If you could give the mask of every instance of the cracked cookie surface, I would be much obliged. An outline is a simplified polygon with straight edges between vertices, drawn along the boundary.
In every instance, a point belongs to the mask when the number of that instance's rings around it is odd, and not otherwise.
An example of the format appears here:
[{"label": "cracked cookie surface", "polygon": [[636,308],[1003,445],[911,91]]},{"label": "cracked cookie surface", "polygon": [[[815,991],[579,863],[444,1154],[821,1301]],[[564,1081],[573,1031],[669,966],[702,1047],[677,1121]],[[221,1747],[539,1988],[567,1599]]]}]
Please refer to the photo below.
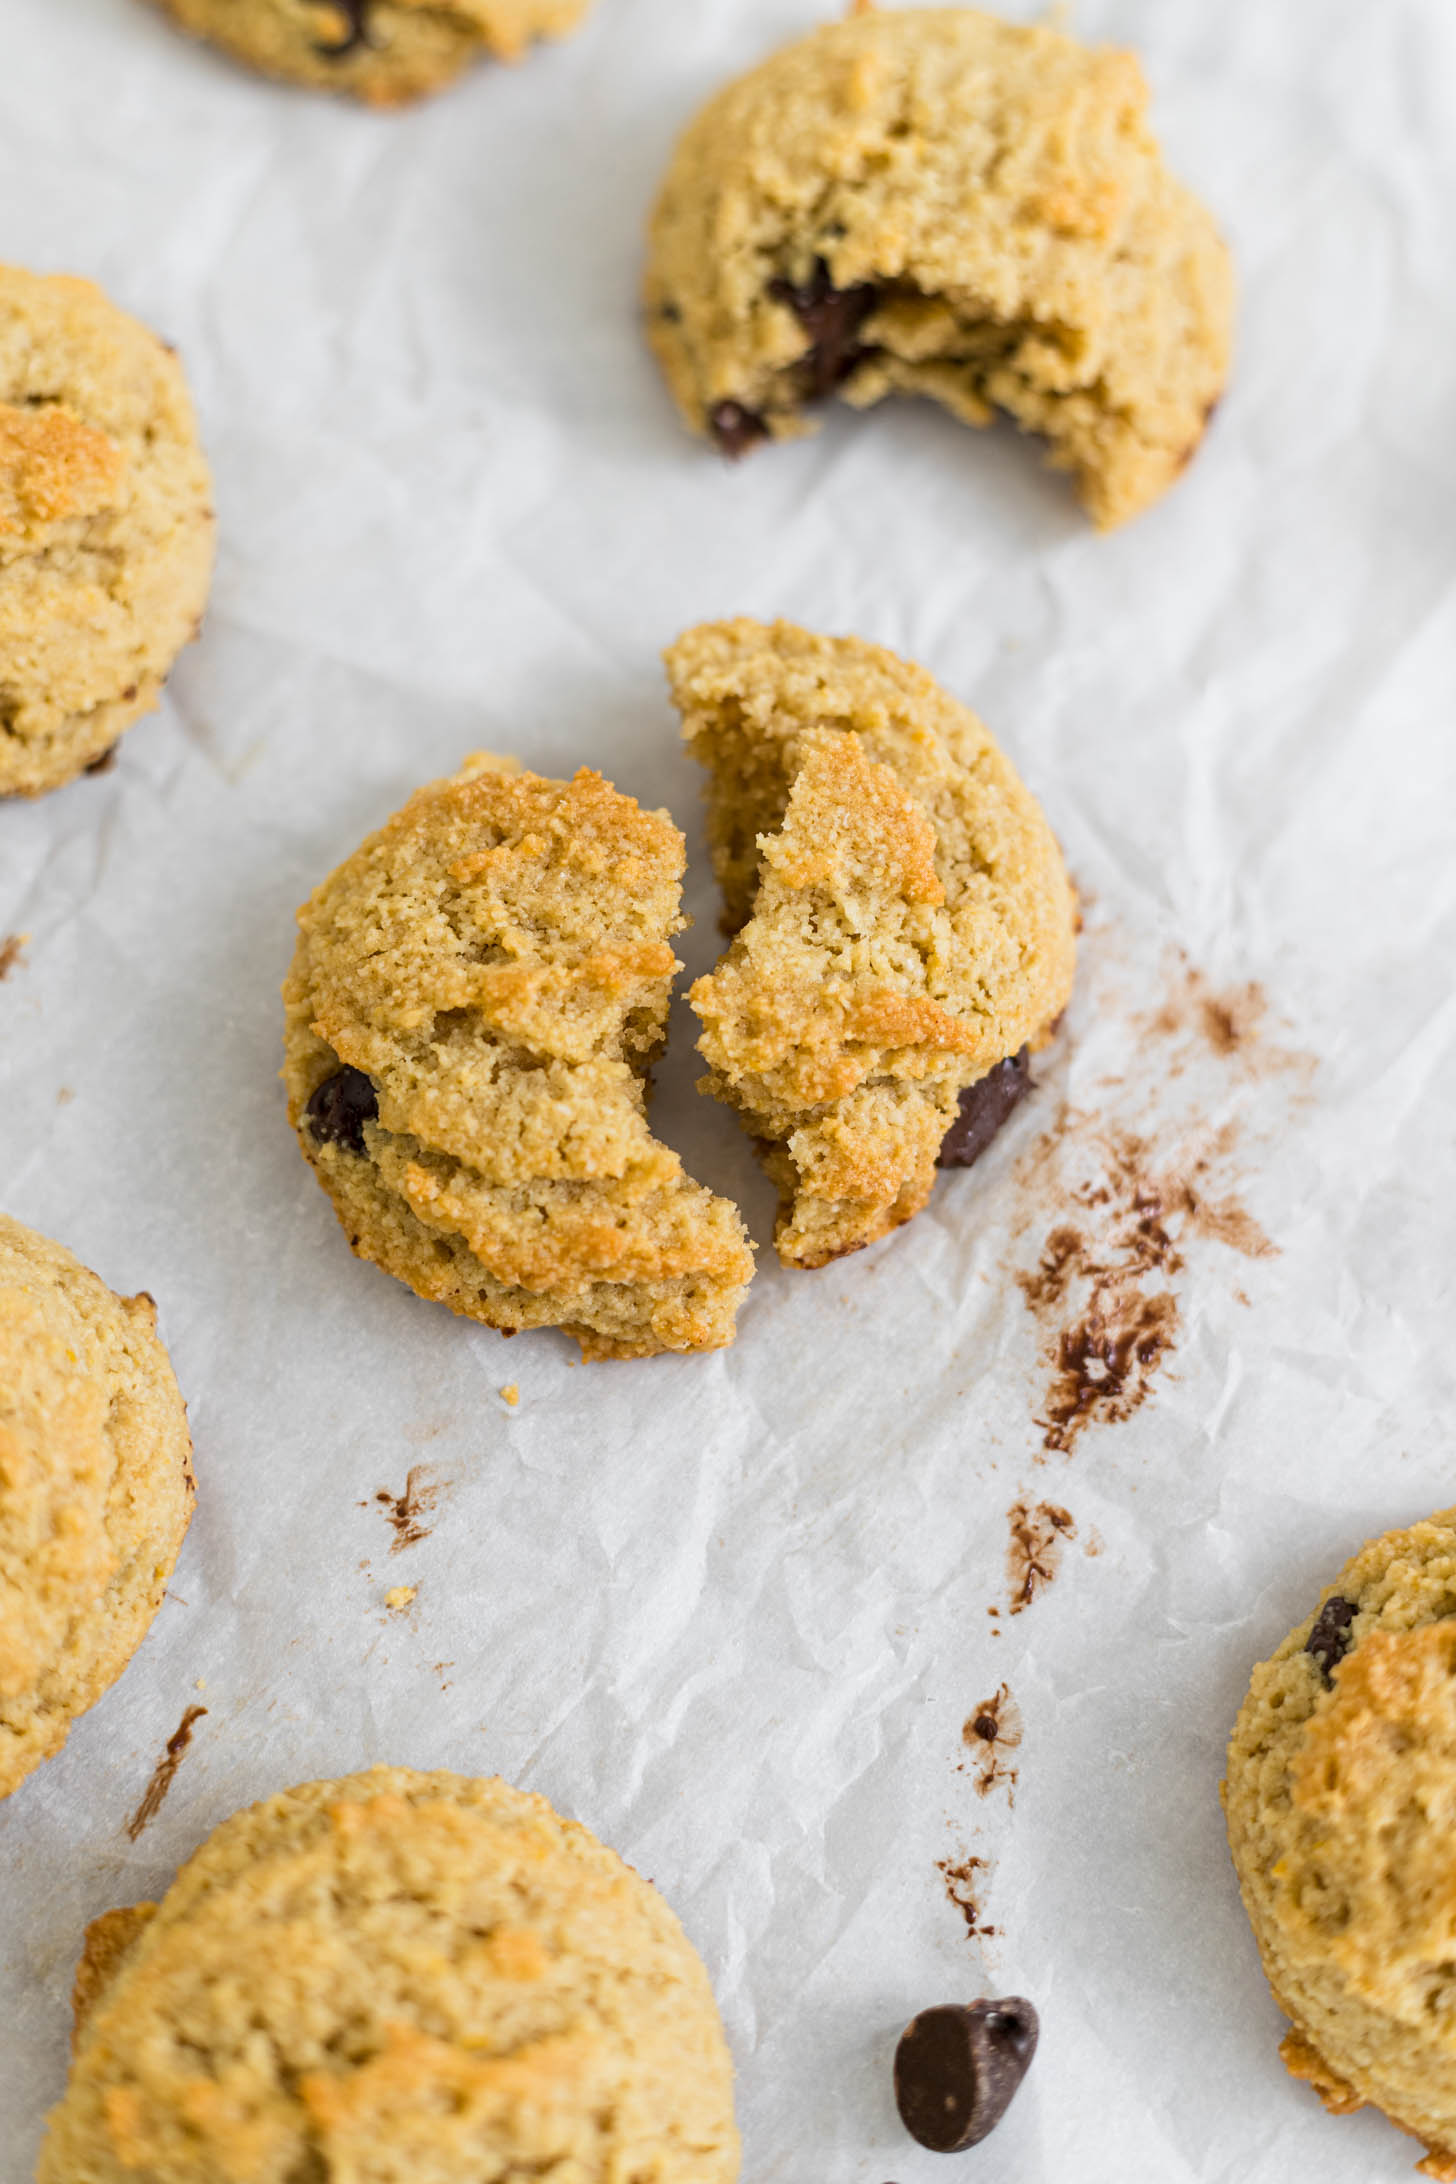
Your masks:
[{"label": "cracked cookie surface", "polygon": [[581,21],[592,0],[159,0],[159,4],[185,31],[213,43],[260,72],[303,87],[342,92],[379,107],[399,105],[441,89],[484,55],[513,61],[535,40],[563,36]]},{"label": "cracked cookie surface", "polygon": [[584,1828],[558,1816],[544,1799],[495,1780],[384,1768],[297,1786],[233,1816],[184,1865],[161,1904],[108,1915],[91,1927],[77,1985],[75,2062],[40,2153],[38,2184],[125,2184],[143,2174],[178,2184],[367,2176],[371,2184],[505,2184],[550,2173],[584,2184],[732,2184],[739,2172],[730,2061],[705,1970],[663,1897]]},{"label": "cracked cookie surface", "polygon": [[0,1214],[0,1797],[64,1744],[71,1722],[116,1682],[158,1610],[190,1518],[194,1492],[185,1409],[166,1353],[155,1333],[155,1309],[149,1297],[119,1298],[64,1248]]},{"label": "cracked cookie surface", "polygon": [[1456,1508],[1372,1541],[1344,1567],[1313,1612],[1256,1668],[1230,1744],[1224,1798],[1233,1861],[1270,1987],[1293,2026],[1280,2048],[1290,2072],[1309,2081],[1335,2115],[1372,2104],[1427,2145],[1422,2174],[1451,2183],[1456,2171],[1456,1890],[1451,1830],[1456,1809]]},{"label": "cracked cookie surface", "polygon": [[690,630],[667,654],[668,674],[690,751],[709,769],[709,833],[732,943],[717,967],[688,996],[703,1025],[704,1088],[738,1111],[781,1195],[775,1245],[784,1263],[812,1268],[876,1240],[911,1217],[927,1200],[963,1091],[1047,1036],[1069,997],[1074,965],[1074,905],[1059,851],[1040,809],[980,722],[921,670],[873,644],[744,619]]},{"label": "cracked cookie surface", "polygon": [[1229,256],[1205,207],[1167,172],[1146,122],[1147,86],[1132,54],[1088,47],[1049,28],[1014,26],[970,8],[869,10],[782,49],[714,97],[681,136],[652,217],[645,301],[648,335],[686,422],[731,454],[805,429],[807,408],[832,392],[861,408],[893,393],[929,395],[971,426],[1004,414],[1046,440],[1052,465],[1070,471],[1096,524],[1111,527],[1151,504],[1195,453],[1227,375],[1233,306]]},{"label": "cracked cookie surface", "polygon": [[324,884],[299,914],[300,943],[285,987],[289,1118],[355,1249],[425,1296],[507,1332],[555,1325],[574,1335],[588,1357],[628,1357],[725,1346],[753,1263],[737,1209],[686,1176],[678,1156],[652,1136],[645,1111],[645,1075],[664,1042],[685,850],[666,813],[646,811],[586,768],[565,784],[480,759],[458,776],[423,789]]},{"label": "cracked cookie surface", "polygon": [[210,582],[215,541],[210,481],[182,368],[164,343],[87,281],[0,266],[0,794],[36,795],[63,784],[106,753],[135,718],[153,709],[175,657],[197,631]]}]

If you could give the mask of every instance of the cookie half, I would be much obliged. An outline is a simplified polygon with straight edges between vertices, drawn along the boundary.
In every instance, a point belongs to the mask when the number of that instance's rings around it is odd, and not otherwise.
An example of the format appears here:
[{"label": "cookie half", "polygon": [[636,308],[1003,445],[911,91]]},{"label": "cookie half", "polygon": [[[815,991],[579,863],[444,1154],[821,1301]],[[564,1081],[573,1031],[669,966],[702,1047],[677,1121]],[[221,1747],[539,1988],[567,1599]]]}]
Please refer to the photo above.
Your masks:
[{"label": "cookie half", "polygon": [[153,709],[175,657],[200,627],[215,552],[211,485],[182,368],[164,342],[86,281],[0,266],[0,794],[39,794],[66,782],[105,754],[135,718]]},{"label": "cookie half", "polygon": [[594,1359],[715,1348],[729,1343],[753,1258],[736,1208],[685,1176],[678,1156],[652,1137],[644,1107],[647,1069],[664,1044],[684,862],[684,841],[665,813],[645,811],[589,769],[562,783],[486,762],[423,790],[328,879],[299,914],[300,940],[285,990],[289,1118],[355,1249],[426,1296],[505,1332],[559,1325]]},{"label": "cookie half", "polygon": [[703,1087],[739,1112],[781,1194],[775,1245],[785,1264],[814,1268],[888,1234],[927,1202],[949,1133],[948,1160],[967,1165],[966,1137],[979,1122],[978,1152],[1015,1100],[1005,1092],[1006,1067],[1024,1083],[1025,1052],[1044,1044],[1070,996],[1075,957],[1073,896],[1057,845],[1040,809],[980,722],[917,667],[863,641],[742,619],[690,630],[665,656],[688,747],[709,771],[709,833],[732,943],[717,967],[690,990],[709,1071]]},{"label": "cookie half", "polygon": [[214,43],[261,73],[301,86],[346,93],[377,107],[397,106],[439,90],[485,55],[510,60],[520,57],[534,40],[564,36],[582,20],[592,0],[160,0],[160,5],[186,32]]},{"label": "cookie half", "polygon": [[228,1819],[183,1868],[161,1904],[110,1916],[91,1929],[78,1987],[74,2067],[41,2149],[38,2184],[132,2184],[140,2174],[179,2184],[237,2184],[238,2179],[358,2178],[386,2184],[503,2184],[526,2177],[569,2176],[574,2184],[732,2184],[739,2171],[730,2062],[706,1972],[665,1901],[611,1851],[540,1799],[497,1781],[382,1768],[290,1789]]},{"label": "cookie half", "polygon": [[928,395],[977,427],[1002,413],[1047,441],[1052,465],[1072,472],[1093,521],[1108,528],[1145,509],[1174,481],[1196,450],[1228,373],[1232,312],[1230,258],[1205,207],[1167,172],[1146,121],[1147,87],[1132,54],[1088,47],[1049,28],[1011,25],[971,8],[897,8],[859,13],[789,46],[719,93],[681,136],[652,217],[645,299],[648,335],[687,423],[730,454],[804,430],[813,404],[834,393],[860,408],[893,393]]},{"label": "cookie half", "polygon": [[159,1607],[191,1515],[194,1491],[185,1409],[166,1353],[155,1334],[155,1309],[150,1297],[120,1298],[62,1247],[0,1214],[0,1797],[65,1742],[71,1722],[109,1689],[136,1650]]},{"label": "cookie half", "polygon": [[1255,1671],[1230,1744],[1224,1799],[1234,1865],[1271,1989],[1293,2025],[1280,2050],[1291,2073],[1309,2081],[1335,2115],[1372,2104],[1427,2145],[1422,2174],[1456,2180],[1456,1890],[1453,1885],[1453,1828],[1456,1824],[1456,1508],[1370,1542],[1338,1575],[1316,1608]]}]

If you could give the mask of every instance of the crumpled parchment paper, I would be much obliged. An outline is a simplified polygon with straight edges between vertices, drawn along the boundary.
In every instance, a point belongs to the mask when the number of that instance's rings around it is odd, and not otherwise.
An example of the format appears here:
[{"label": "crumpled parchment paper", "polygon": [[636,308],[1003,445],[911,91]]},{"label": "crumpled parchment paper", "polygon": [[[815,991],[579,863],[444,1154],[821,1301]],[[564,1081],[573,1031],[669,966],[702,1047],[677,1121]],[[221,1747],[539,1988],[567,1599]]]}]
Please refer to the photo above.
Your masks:
[{"label": "crumpled parchment paper", "polygon": [[[268,87],[182,40],[136,0],[6,0],[0,73],[0,248],[18,263],[87,273],[181,345],[216,472],[222,553],[206,632],[108,774],[0,815],[0,934],[28,935],[0,988],[0,1201],[127,1289],[152,1289],[194,1424],[201,1500],[169,1599],[124,1679],[0,1813],[0,2178],[20,2184],[65,2070],[69,1979],[87,1917],[157,1892],[210,1828],[247,1799],[377,1760],[507,1774],[586,1821],[667,1892],[711,1967],[739,2064],[746,2175],[758,2184],[929,2184],[953,2172],[900,2133],[888,2070],[899,2027],[928,2002],[1023,1991],[1043,2013],[1041,2054],[1006,2123],[955,2175],[1095,2184],[1359,2184],[1406,2175],[1418,2150],[1375,2117],[1335,2122],[1292,2080],[1228,1865],[1217,1798],[1224,1742],[1249,1672],[1364,1537],[1456,1499],[1450,1440],[1456,901],[1456,298],[1451,259],[1456,23],[1446,0],[1081,0],[1075,27],[1142,51],[1169,157],[1215,204],[1237,251],[1242,297],[1238,372],[1202,456],[1160,510],[1103,539],[1010,431],[972,436],[924,406],[833,416],[820,436],[728,469],[681,434],[634,324],[642,219],[675,131],[720,79],[832,11],[814,0],[603,0],[577,39],[394,118]],[[418,784],[488,746],[553,772],[593,762],[689,831],[690,971],[712,961],[715,912],[693,770],[679,754],[656,653],[690,621],[745,610],[868,635],[917,658],[980,710],[1046,803],[1087,904],[1081,978],[1065,1033],[998,1147],[894,1241],[816,1275],[784,1273],[766,1250],[731,1353],[585,1368],[555,1335],[511,1342],[452,1318],[351,1257],[288,1132],[275,1073],[295,904]],[[665,1136],[768,1237],[770,1196],[731,1117],[693,1093],[692,1019],[680,1008],[656,1113]],[[1128,1416],[1056,1430],[1058,1356],[1156,1298],[1164,1336]],[[125,1833],[168,1740],[188,1706],[205,1706],[160,1813]],[[1168,1249],[1135,1240],[1137,1193],[1150,1193]],[[1017,1522],[1051,1583],[1006,1559]],[[1059,1293],[1054,1237],[1078,1234]],[[998,1740],[962,1734],[994,1702]]]}]

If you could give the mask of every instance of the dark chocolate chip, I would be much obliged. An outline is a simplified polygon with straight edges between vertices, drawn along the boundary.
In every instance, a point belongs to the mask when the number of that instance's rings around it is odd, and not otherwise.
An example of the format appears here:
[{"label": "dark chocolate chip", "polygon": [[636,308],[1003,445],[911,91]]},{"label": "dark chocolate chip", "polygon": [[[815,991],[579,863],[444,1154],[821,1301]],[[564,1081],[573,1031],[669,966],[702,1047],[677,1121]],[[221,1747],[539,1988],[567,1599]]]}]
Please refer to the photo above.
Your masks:
[{"label": "dark chocolate chip", "polygon": [[898,2044],[894,2064],[894,2088],[898,2112],[908,2132],[921,2145],[933,2151],[957,2152],[982,2142],[1001,2120],[1033,2060],[1039,2033],[1038,2015],[1029,2001],[1016,1997],[981,2001],[968,2006],[944,2005],[922,2012],[909,2023]]},{"label": "dark chocolate chip", "polygon": [[332,43],[317,43],[315,49],[321,56],[330,59],[341,59],[358,47],[368,43],[368,14],[371,0],[331,0],[331,5],[347,19],[344,37]]},{"label": "dark chocolate chip", "polygon": [[976,1715],[971,1724],[973,1734],[979,1739],[989,1742],[995,1742],[1000,1732],[1000,1723],[996,1714],[989,1712],[983,1712]]},{"label": "dark chocolate chip", "polygon": [[114,743],[87,764],[84,770],[87,775],[92,776],[102,775],[109,772],[115,764],[118,747],[118,743]]},{"label": "dark chocolate chip", "polygon": [[778,277],[769,284],[769,294],[793,310],[813,344],[802,361],[808,399],[821,399],[832,393],[870,352],[856,339],[860,328],[878,303],[879,290],[868,282],[842,290],[834,287],[826,261],[818,258],[809,282],[797,284]]},{"label": "dark chocolate chip", "polygon": [[983,1154],[1018,1103],[1032,1087],[1029,1066],[1029,1050],[1024,1046],[1017,1054],[998,1063],[987,1075],[959,1094],[959,1112],[942,1142],[937,1163],[942,1168],[968,1168]]},{"label": "dark chocolate chip", "polygon": [[1327,1687],[1333,1683],[1333,1669],[1343,1657],[1350,1643],[1349,1627],[1358,1611],[1356,1604],[1341,1596],[1333,1595],[1325,1602],[1312,1627],[1304,1649],[1317,1661]]},{"label": "dark chocolate chip", "polygon": [[767,436],[767,426],[761,416],[735,401],[726,400],[717,404],[710,414],[709,422],[714,439],[720,451],[731,458],[738,458]]},{"label": "dark chocolate chip", "polygon": [[367,1074],[346,1064],[317,1086],[305,1107],[305,1117],[312,1136],[319,1143],[334,1143],[358,1155],[364,1152],[363,1124],[377,1117],[378,1103],[376,1089]]}]

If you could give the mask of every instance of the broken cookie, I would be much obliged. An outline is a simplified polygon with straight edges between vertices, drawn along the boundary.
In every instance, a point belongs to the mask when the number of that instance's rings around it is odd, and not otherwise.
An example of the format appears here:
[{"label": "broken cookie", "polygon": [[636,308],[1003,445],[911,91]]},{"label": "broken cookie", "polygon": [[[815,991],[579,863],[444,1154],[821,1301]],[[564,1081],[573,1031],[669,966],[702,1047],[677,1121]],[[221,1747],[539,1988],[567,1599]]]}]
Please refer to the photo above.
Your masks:
[{"label": "broken cookie", "polygon": [[[732,943],[716,969],[691,989],[709,1072],[703,1087],[739,1112],[781,1194],[775,1244],[785,1264],[814,1268],[882,1237],[924,1206],[940,1160],[967,1165],[1015,1106],[1027,1050],[1044,1044],[1070,993],[1074,961],[1074,901],[1057,845],[1039,808],[980,722],[920,669],[873,645],[744,619],[690,630],[666,656],[688,747],[709,771],[710,837]],[[963,1110],[962,1094],[994,1077],[989,1094]]]}]

